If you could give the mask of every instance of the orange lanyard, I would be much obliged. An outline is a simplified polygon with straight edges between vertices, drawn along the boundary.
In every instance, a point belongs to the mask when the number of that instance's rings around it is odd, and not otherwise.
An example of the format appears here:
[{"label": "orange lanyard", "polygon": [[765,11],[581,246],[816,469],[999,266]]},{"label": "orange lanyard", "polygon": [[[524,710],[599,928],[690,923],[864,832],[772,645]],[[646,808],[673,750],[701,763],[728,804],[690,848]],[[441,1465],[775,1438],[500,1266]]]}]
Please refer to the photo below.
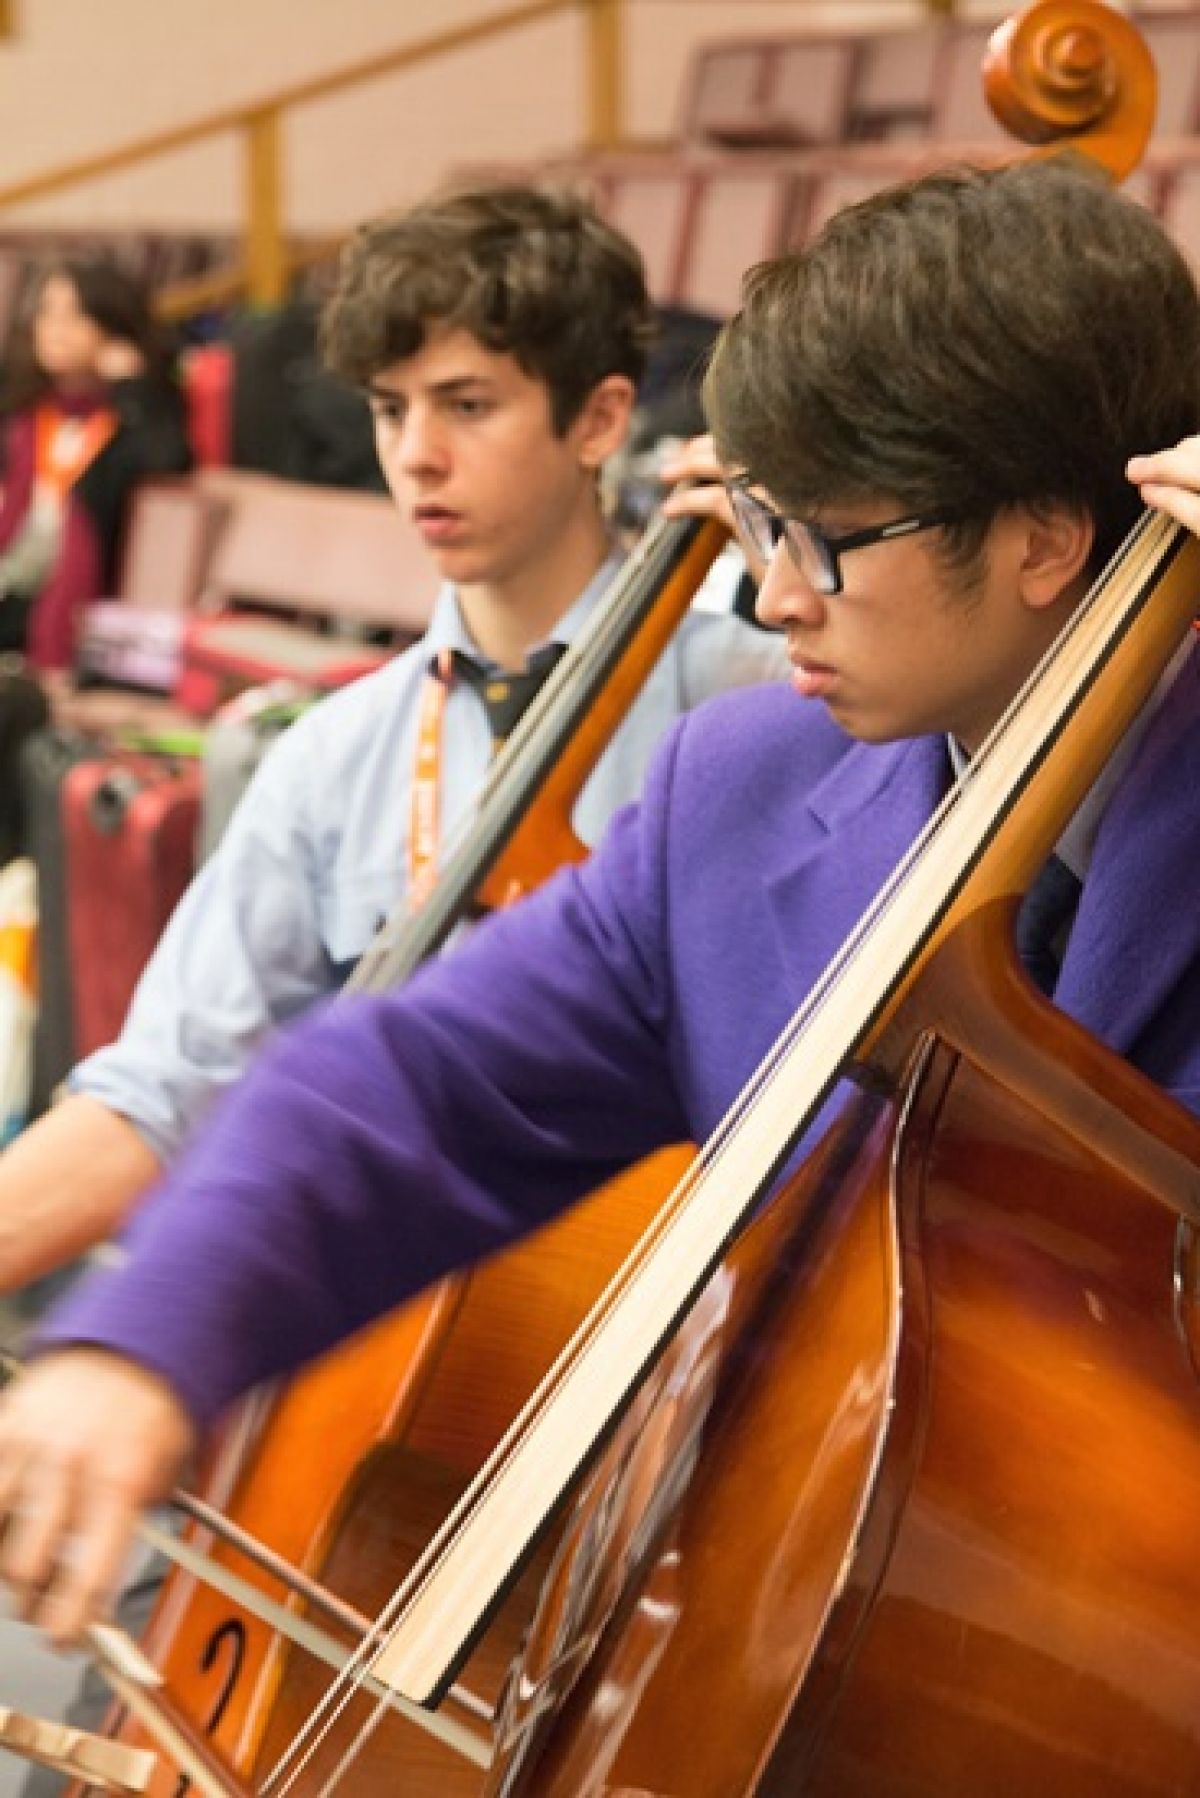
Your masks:
[{"label": "orange lanyard", "polygon": [[417,739],[410,804],[409,907],[415,910],[424,902],[435,880],[439,841],[442,731],[447,694],[456,673],[466,677],[481,697],[493,735],[493,754],[498,750],[549,675],[563,651],[563,645],[548,645],[530,657],[522,674],[489,671],[461,661],[456,669],[455,652],[446,647],[438,652],[434,666],[426,676],[418,714]]},{"label": "orange lanyard", "polygon": [[35,489],[52,495],[60,505],[67,492],[115,432],[118,418],[112,409],[100,408],[84,416],[76,418],[64,413],[53,402],[38,406],[35,417]]},{"label": "orange lanyard", "polygon": [[453,651],[443,648],[438,654],[435,666],[425,678],[418,718],[418,730],[410,804],[409,905],[414,911],[423,903],[436,877],[440,813],[441,749],[444,710],[453,672]]}]

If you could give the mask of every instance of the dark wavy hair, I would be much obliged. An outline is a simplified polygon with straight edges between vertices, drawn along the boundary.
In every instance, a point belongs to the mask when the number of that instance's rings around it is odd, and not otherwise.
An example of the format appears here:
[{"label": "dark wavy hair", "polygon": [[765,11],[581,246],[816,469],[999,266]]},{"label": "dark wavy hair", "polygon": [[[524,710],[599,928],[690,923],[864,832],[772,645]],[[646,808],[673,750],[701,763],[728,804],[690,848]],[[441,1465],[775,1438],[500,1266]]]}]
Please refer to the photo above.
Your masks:
[{"label": "dark wavy hair", "polygon": [[418,352],[431,324],[464,328],[489,350],[511,354],[526,373],[546,383],[555,430],[565,432],[598,382],[616,372],[639,381],[654,328],[640,255],[633,245],[574,193],[510,184],[451,189],[401,214],[363,226],[344,249],[336,288],[323,317],[321,340],[330,369],[358,386]]},{"label": "dark wavy hair", "polygon": [[110,259],[79,257],[58,260],[41,271],[14,334],[7,356],[1,404],[6,411],[19,411],[37,402],[51,385],[48,378],[37,365],[33,331],[36,308],[46,284],[55,277],[68,280],[75,289],[83,313],[110,336],[134,343],[145,359],[148,376],[162,379],[168,374],[169,352],[166,338],[152,313],[147,289]]},{"label": "dark wavy hair", "polygon": [[1140,503],[1123,470],[1130,455],[1168,446],[1200,425],[1200,303],[1189,267],[1153,216],[1072,161],[1058,158],[991,169],[950,169],[880,194],[835,216],[804,250],[749,271],[739,312],[719,339],[705,385],[706,408],[723,459],[753,475],[786,511],[811,515],[832,502],[891,499],[900,511],[952,510],[968,521],[946,539],[947,557],[968,563],[977,553],[991,521],[1014,505],[1060,502],[1091,517],[1097,529],[1091,571],[1097,572],[1135,520]]}]

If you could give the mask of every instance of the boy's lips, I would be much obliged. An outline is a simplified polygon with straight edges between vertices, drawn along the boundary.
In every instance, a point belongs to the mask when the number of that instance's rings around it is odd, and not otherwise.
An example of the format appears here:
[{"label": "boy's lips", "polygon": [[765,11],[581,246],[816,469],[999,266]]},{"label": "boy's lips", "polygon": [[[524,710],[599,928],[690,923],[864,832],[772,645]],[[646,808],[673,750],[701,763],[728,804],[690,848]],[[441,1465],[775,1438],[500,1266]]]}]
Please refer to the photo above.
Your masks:
[{"label": "boy's lips", "polygon": [[442,543],[450,541],[462,531],[464,523],[461,515],[447,508],[431,505],[418,505],[413,512],[414,522],[419,532],[426,541],[432,543]]},{"label": "boy's lips", "polygon": [[795,691],[803,697],[824,697],[836,686],[838,677],[836,670],[829,666],[812,660],[793,657],[793,671],[791,683]]}]

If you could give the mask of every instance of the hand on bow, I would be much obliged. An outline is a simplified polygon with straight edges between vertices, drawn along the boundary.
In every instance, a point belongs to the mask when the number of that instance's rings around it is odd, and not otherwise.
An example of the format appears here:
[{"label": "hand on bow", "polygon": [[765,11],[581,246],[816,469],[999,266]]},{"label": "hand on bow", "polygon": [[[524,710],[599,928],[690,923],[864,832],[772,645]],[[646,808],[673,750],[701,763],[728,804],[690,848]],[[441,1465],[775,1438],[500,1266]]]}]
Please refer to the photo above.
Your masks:
[{"label": "hand on bow", "polygon": [[0,1400],[0,1576],[13,1587],[22,1616],[38,1625],[61,1647],[77,1642],[85,1627],[105,1612],[118,1585],[134,1529],[144,1507],[169,1493],[194,1445],[195,1429],[182,1403],[156,1374],[105,1350],[80,1347],[51,1353],[20,1375]]}]

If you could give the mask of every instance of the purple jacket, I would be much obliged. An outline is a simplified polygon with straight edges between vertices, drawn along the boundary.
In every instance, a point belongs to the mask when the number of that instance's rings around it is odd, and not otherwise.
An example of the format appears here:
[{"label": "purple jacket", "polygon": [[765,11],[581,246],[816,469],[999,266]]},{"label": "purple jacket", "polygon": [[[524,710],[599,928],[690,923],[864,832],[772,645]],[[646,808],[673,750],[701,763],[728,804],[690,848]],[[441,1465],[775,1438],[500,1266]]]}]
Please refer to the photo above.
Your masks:
[{"label": "purple jacket", "polygon": [[[127,1268],[98,1275],[54,1317],[41,1339],[100,1342],[155,1367],[205,1420],[249,1384],[297,1365],[441,1273],[511,1241],[658,1144],[708,1135],[928,816],[943,782],[944,744],[928,738],[878,748],[852,742],[824,713],[780,686],[729,695],[682,719],[657,758],[642,806],[622,812],[592,860],[493,922],[398,994],[339,1002],[278,1038],[139,1219]],[[1190,658],[1105,812],[1055,999],[1195,1110],[1200,1112],[1200,653]]]}]

